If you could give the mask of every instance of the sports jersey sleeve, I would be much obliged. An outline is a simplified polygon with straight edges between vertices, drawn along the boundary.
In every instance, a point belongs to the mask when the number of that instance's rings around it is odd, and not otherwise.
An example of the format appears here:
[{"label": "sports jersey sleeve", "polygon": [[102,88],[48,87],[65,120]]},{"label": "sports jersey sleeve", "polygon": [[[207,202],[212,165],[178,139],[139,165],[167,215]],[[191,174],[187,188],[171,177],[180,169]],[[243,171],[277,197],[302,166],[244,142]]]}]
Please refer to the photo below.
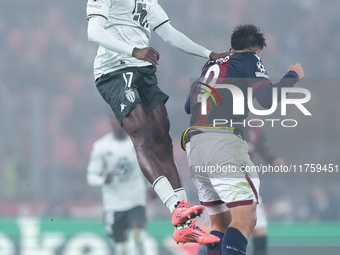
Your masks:
[{"label": "sports jersey sleeve", "polygon": [[120,53],[128,56],[132,56],[132,54],[134,47],[133,45],[130,45],[122,41],[115,38],[110,32],[106,30],[106,22],[108,18],[110,8],[113,0],[88,0],[86,9],[87,13],[88,27],[87,32],[89,41],[94,42],[103,47],[114,52]]},{"label": "sports jersey sleeve", "polygon": [[267,84],[265,83],[271,84],[271,82],[264,66],[261,59],[255,54],[249,54],[251,55],[247,55],[245,60],[243,61],[244,65],[244,71],[246,80],[247,78],[248,86],[250,86],[254,89],[261,84]]},{"label": "sports jersey sleeve", "polygon": [[177,30],[170,25],[168,17],[166,13],[158,3],[152,6],[150,14],[148,21],[150,23],[152,30],[156,32],[164,41],[170,45],[183,51],[189,54],[198,56],[206,58],[209,58],[211,51],[210,51],[202,46],[195,43],[182,33]]},{"label": "sports jersey sleeve", "polygon": [[104,171],[104,163],[99,149],[94,146],[93,151],[92,149],[90,160],[87,169],[87,181],[89,185],[94,186],[100,186],[104,184],[105,178],[103,173]]},{"label": "sports jersey sleeve", "polygon": [[166,13],[161,6],[157,3],[151,6],[150,11],[150,13],[148,18],[148,22],[150,25],[152,30],[155,31],[160,28],[164,24],[169,22],[169,19]]},{"label": "sports jersey sleeve", "polygon": [[186,53],[197,56],[205,58],[209,58],[211,51],[200,45],[196,43],[191,40],[186,36],[185,35],[174,28],[168,23],[166,23],[156,30],[156,33],[168,44]]},{"label": "sports jersey sleeve", "polygon": [[132,56],[132,51],[133,53],[134,46],[117,39],[108,31],[105,28],[106,20],[101,16],[95,15],[90,17],[88,24],[88,40],[94,42],[103,47],[114,52],[120,53],[128,56]]},{"label": "sports jersey sleeve", "polygon": [[281,98],[281,88],[286,87],[292,87],[298,80],[298,76],[296,72],[292,71],[287,72],[286,74],[278,83],[274,84],[270,81],[265,68],[260,58],[256,57],[254,54],[250,61],[247,61],[247,65],[245,69],[246,71],[246,77],[248,81],[248,86],[252,87],[254,96],[262,107],[269,109],[272,105],[272,88],[274,87],[278,89],[278,103]]},{"label": "sports jersey sleeve", "polygon": [[111,0],[88,0],[86,9],[87,15],[87,20],[94,16],[101,16],[105,18],[106,19],[108,19],[109,9],[111,5]]}]

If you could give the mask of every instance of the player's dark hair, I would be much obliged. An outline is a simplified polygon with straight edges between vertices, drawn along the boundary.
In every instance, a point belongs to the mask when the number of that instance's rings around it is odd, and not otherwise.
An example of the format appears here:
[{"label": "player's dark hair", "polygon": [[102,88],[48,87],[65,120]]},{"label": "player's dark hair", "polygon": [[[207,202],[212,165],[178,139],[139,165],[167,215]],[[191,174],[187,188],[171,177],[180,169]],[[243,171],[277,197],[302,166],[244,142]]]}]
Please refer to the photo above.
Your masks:
[{"label": "player's dark hair", "polygon": [[261,32],[259,28],[251,24],[246,24],[244,25],[239,25],[235,27],[231,36],[231,47],[236,50],[242,50],[251,48],[257,46],[261,48],[261,51],[265,46],[266,48],[266,39],[264,38],[264,34]]}]

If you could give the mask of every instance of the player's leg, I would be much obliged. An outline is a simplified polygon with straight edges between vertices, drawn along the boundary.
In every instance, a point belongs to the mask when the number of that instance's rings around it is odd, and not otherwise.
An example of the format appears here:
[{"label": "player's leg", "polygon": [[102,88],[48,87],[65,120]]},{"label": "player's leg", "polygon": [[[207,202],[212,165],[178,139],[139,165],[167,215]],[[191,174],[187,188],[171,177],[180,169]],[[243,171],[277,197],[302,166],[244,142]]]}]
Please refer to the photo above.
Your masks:
[{"label": "player's leg", "polygon": [[[256,225],[251,234],[252,239],[254,248],[253,249],[253,255],[265,255],[267,248],[267,238],[266,231],[267,223],[266,216],[263,209],[261,205],[261,197],[260,199],[260,203],[257,207],[257,221]],[[216,235],[222,240],[225,232],[231,221],[231,216],[230,211],[213,215],[221,210],[215,206],[206,206],[206,210],[208,213],[210,218],[212,231],[209,233]],[[212,251],[214,255],[218,255],[218,249],[222,253],[220,245],[212,246],[207,244],[207,247],[201,245],[198,255],[209,255],[209,251]]]},{"label": "player's leg", "polygon": [[246,254],[246,248],[248,243],[248,239],[256,223],[256,209],[257,203],[253,203],[249,205],[243,205],[234,207],[230,209],[232,220],[224,235],[222,242],[223,244],[222,255],[237,255]]},{"label": "player's leg", "polygon": [[225,193],[221,191],[220,187],[216,187],[219,191],[221,198],[227,203],[231,216],[231,222],[225,233],[222,242],[223,244],[222,255],[236,255],[245,254],[248,243],[248,239],[256,224],[256,210],[258,198],[257,197],[257,192],[259,184],[258,179],[252,179],[246,176],[245,178],[231,178],[229,181],[229,191]]},{"label": "player's leg", "polygon": [[170,124],[167,112],[164,103],[161,103],[152,110],[147,114],[147,119],[152,132],[154,144],[154,148],[155,154],[159,163],[164,171],[166,176],[172,185],[175,190],[182,188],[182,186],[176,165],[173,158],[173,147],[172,140],[169,133],[170,129]]},{"label": "player's leg", "polygon": [[152,185],[155,191],[163,202],[169,209],[173,216],[173,225],[176,225],[186,223],[189,217],[195,217],[199,214],[201,214],[204,208],[203,206],[194,206],[181,201],[177,195],[167,177],[168,176],[179,179],[176,167],[172,173],[165,172],[159,163],[154,150],[155,149],[151,126],[149,125],[148,120],[141,104],[137,104],[130,114],[123,119],[123,128],[126,130],[135,146],[138,162],[144,174]]},{"label": "player's leg", "polygon": [[[195,175],[195,173],[191,173],[191,178],[198,190],[198,196],[201,204],[205,205],[208,210],[208,214],[217,214],[225,212],[227,210],[225,205],[220,199],[216,192],[214,190],[209,180],[206,176]],[[219,236],[211,232],[208,238],[209,238],[213,244],[219,244],[220,240]],[[190,234],[187,237],[188,241],[191,238],[199,238],[202,233],[194,233],[194,235]],[[193,161],[189,161],[194,164],[200,162],[198,161],[202,159],[198,157],[193,157]],[[174,232],[174,239],[176,240],[183,234]],[[188,157],[191,157],[190,152],[190,144],[187,144],[187,151]],[[184,234],[184,241],[186,236]],[[215,204],[217,206],[211,206]],[[206,235],[207,233],[202,234]],[[203,243],[206,244],[208,243]]]},{"label": "player's leg", "polygon": [[108,211],[104,213],[104,224],[106,232],[112,242],[113,247],[115,255],[129,255],[128,239],[128,235],[127,230],[128,229],[127,218],[124,216],[125,212],[118,212]]},{"label": "player's leg", "polygon": [[[241,166],[245,164],[250,165],[252,164],[247,153],[248,149],[247,144],[240,138],[231,134],[206,133],[197,135],[191,137],[190,147],[200,150],[197,157],[210,159],[206,162],[203,162],[197,165],[210,166],[218,166],[225,167],[225,171],[215,171],[208,174],[209,179],[212,186],[222,201],[226,203],[229,208],[231,216],[231,222],[224,234],[222,242],[223,247],[222,252],[223,255],[229,255],[246,254],[247,240],[256,223],[256,207],[258,199],[257,194],[259,183],[258,179],[251,179],[256,176],[249,177],[247,173],[242,172]],[[236,166],[236,171],[227,171],[227,166]],[[196,162],[193,154],[189,160]]]},{"label": "player's leg", "polygon": [[226,212],[224,208],[225,204],[221,204],[224,206],[222,207],[220,206],[206,207],[206,211],[208,212],[211,224],[211,227],[212,231],[216,231],[224,233],[231,222],[231,215],[229,210],[227,211]]},{"label": "player's leg", "polygon": [[159,163],[164,170],[166,176],[170,182],[174,190],[180,201],[184,199],[187,200],[186,192],[182,186],[177,166],[174,161],[173,154],[173,147],[172,140],[169,133],[170,129],[170,124],[167,112],[164,103],[161,103],[152,110],[147,114],[148,122],[152,131],[154,142],[154,150]]},{"label": "player's leg", "polygon": [[222,241],[225,233],[231,221],[231,216],[230,212],[224,203],[222,204],[214,205],[210,206],[206,206],[206,212],[208,212],[210,220],[211,226],[211,230],[210,234],[214,235],[220,238],[220,242],[214,245],[210,245],[202,246],[199,248],[198,255],[221,255],[222,253]]},{"label": "player's leg", "polygon": [[[164,105],[168,98],[168,96],[161,91],[157,85],[157,79],[155,75],[155,69],[151,67],[139,69],[139,73],[144,77],[143,81],[138,84],[138,91],[146,117],[146,122],[143,126],[145,132],[149,132],[148,135],[143,137],[144,141],[152,148],[152,156],[156,158],[156,161],[162,170],[156,179],[151,181],[157,194],[161,197],[163,202],[173,205],[173,202],[176,198],[181,202],[176,204],[176,209],[169,208],[173,214],[172,224],[175,225],[186,223],[189,217],[195,217],[203,211],[204,207],[191,205],[185,201],[186,197],[185,191],[182,187],[177,169],[173,159],[173,152],[172,141],[169,132],[170,126],[166,110]],[[124,126],[130,117],[131,113],[122,121]],[[176,194],[175,198],[170,196],[170,190]],[[137,147],[140,135],[136,135]],[[130,120],[130,124],[135,125],[135,120],[132,124]],[[133,115],[136,108],[132,112]],[[170,182],[171,188],[168,186]]]},{"label": "player's leg", "polygon": [[231,221],[231,215],[227,208],[225,204],[223,204],[225,203],[217,205],[209,206],[206,207],[206,211],[208,212],[210,218],[211,226],[211,230],[210,234],[214,235],[220,238],[220,242],[215,245],[207,245],[207,255],[221,255],[222,253],[222,241],[225,233]]},{"label": "player's leg", "polygon": [[[154,152],[160,165],[171,184],[174,190],[183,188],[182,186],[176,165],[173,158],[173,149],[172,140],[169,133],[170,125],[167,112],[165,107],[165,103],[168,99],[167,95],[161,91],[157,84],[157,79],[155,73],[150,71],[155,69],[140,69],[145,78],[143,83],[139,84],[138,91],[146,113],[148,126],[152,135],[153,140]],[[185,197],[180,197],[180,200],[186,199],[185,192],[179,192],[179,195]]]},{"label": "player's leg", "polygon": [[256,211],[257,203],[251,203],[253,204],[246,205],[242,205],[231,208],[229,208],[231,215],[232,220],[229,226],[230,227],[238,229],[242,234],[244,237],[248,239],[256,224]]},{"label": "player's leg", "polygon": [[216,236],[220,239],[220,242],[212,245],[208,245],[204,248],[200,248],[200,254],[209,255],[222,255],[222,242],[225,232],[231,221],[231,216],[229,211],[224,202],[220,200],[220,199],[209,180],[197,178],[194,182],[199,192],[199,198],[202,204],[205,205],[205,209],[208,214],[210,219],[211,229],[210,234]]},{"label": "player's leg", "polygon": [[167,173],[163,169],[159,163],[154,150],[154,142],[152,133],[152,129],[151,129],[143,107],[141,104],[137,104],[133,110],[123,120],[123,127],[130,137],[134,145],[139,165],[144,175],[153,187],[155,191],[163,202],[169,209],[171,213],[175,210],[177,204],[180,201],[167,177]]},{"label": "player's leg", "polygon": [[[204,206],[194,206],[184,201],[180,201],[173,188],[179,186],[177,182],[172,186],[166,176],[167,173],[161,167],[155,153],[154,141],[152,133],[152,127],[148,122],[146,115],[154,109],[160,104],[164,104],[169,97],[157,87],[157,79],[155,75],[156,68],[151,67],[145,67],[141,68],[130,68],[111,73],[96,80],[97,88],[107,103],[109,103],[117,119],[121,122],[123,127],[130,137],[134,145],[141,170],[152,186],[162,201],[169,209],[173,216],[172,225],[185,224],[189,217],[194,217],[203,211]],[[191,224],[189,228],[194,229],[194,224]],[[184,194],[181,189],[179,194]],[[175,177],[178,174],[176,169]],[[175,180],[177,178],[170,177]],[[191,230],[187,229],[187,232]]]},{"label": "player's leg", "polygon": [[[147,123],[147,119],[137,87],[145,82],[146,74],[140,73],[141,68],[132,67],[120,70],[104,75],[96,80],[97,89],[105,100],[111,107],[116,117],[130,137],[135,147],[138,161],[141,169],[148,181],[152,184],[158,183],[158,186],[162,185],[161,193],[156,191],[160,198],[167,206],[171,212],[175,209],[175,206],[179,201],[170,183],[164,175],[164,173],[157,159],[153,150],[153,141],[151,131]],[[168,97],[164,93],[164,96],[158,99],[166,101]],[[147,72],[155,72],[149,68],[144,69]],[[151,82],[154,79],[146,79]]]},{"label": "player's leg", "polygon": [[160,165],[155,155],[154,150],[153,138],[143,106],[141,104],[137,104],[130,114],[123,119],[122,124],[123,127],[130,137],[134,145],[136,151],[138,162],[142,171],[144,175],[152,185],[157,178],[166,174]]},{"label": "player's leg", "polygon": [[146,216],[146,208],[143,206],[137,206],[128,211],[128,219],[130,232],[129,239],[132,246],[129,255],[142,255],[146,254],[151,255],[156,255],[158,254],[156,241],[149,236],[146,231],[146,225],[147,221]]},{"label": "player's leg", "polygon": [[145,232],[146,224],[146,216],[145,207],[141,206],[137,206],[128,211],[127,215],[129,224],[130,234],[130,238],[132,242],[131,255],[142,255],[147,254],[145,243],[146,243],[146,230]]},{"label": "player's leg", "polygon": [[[137,67],[130,67],[107,74],[104,75],[96,80],[97,89],[105,100],[111,107],[116,117],[130,137],[135,147],[139,164],[147,180],[152,184],[159,176],[164,175],[164,172],[158,162],[154,154],[152,134],[147,122],[145,111],[142,105],[142,100],[137,87],[144,82],[145,75],[141,73]],[[162,100],[167,100],[166,94]]]},{"label": "player's leg", "polygon": [[169,132],[170,126],[164,103],[160,102],[156,107],[146,114],[141,104],[138,104],[132,112],[128,116],[123,119],[123,127],[130,136],[135,146],[139,163],[144,174],[151,184],[160,176],[166,176],[174,189],[182,188],[180,178],[175,164],[173,158],[173,152],[172,141]]},{"label": "player's leg", "polygon": [[[180,242],[198,242],[202,244],[206,244],[211,243],[216,244],[221,240],[214,235],[206,233],[198,227],[193,224],[189,224],[188,228],[182,230],[180,229],[175,229],[173,237],[175,241]],[[206,195],[209,199],[206,201],[215,201],[220,200],[218,196],[214,190],[210,189],[205,189],[204,185],[206,181],[210,184],[209,180],[205,178],[199,178],[193,174],[191,177],[194,183],[198,189],[198,193],[200,201],[204,201]],[[187,150],[188,156],[190,153],[190,143],[187,146]],[[191,222],[195,224],[195,221]]]}]

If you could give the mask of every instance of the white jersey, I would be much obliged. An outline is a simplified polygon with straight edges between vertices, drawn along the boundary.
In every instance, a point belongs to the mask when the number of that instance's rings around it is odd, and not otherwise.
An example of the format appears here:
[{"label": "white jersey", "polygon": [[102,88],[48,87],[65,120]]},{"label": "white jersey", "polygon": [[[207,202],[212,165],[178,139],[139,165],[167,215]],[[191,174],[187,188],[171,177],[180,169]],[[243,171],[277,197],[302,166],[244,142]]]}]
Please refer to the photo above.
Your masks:
[{"label": "white jersey", "polygon": [[[139,205],[145,206],[146,202],[146,184],[145,179],[138,165],[136,154],[133,144],[128,136],[123,140],[120,140],[114,137],[114,135],[110,133],[95,142],[91,154],[91,156],[87,171],[87,179],[89,184],[95,186],[102,185],[103,204],[104,210],[125,211]],[[103,183],[109,171],[114,173],[112,182],[108,184]]]},{"label": "white jersey", "polygon": [[[157,0],[88,0],[87,7],[87,16],[88,20],[92,16],[102,16],[107,19],[106,29],[115,36],[115,38],[135,47],[142,48],[148,47],[151,34],[151,30],[155,30],[169,20],[167,15],[158,3]],[[94,64],[94,70],[95,78],[97,78],[104,74],[123,68],[131,66],[136,66],[138,67],[150,65],[150,63],[145,61],[139,60],[131,56],[120,54],[99,46],[96,58]]]}]

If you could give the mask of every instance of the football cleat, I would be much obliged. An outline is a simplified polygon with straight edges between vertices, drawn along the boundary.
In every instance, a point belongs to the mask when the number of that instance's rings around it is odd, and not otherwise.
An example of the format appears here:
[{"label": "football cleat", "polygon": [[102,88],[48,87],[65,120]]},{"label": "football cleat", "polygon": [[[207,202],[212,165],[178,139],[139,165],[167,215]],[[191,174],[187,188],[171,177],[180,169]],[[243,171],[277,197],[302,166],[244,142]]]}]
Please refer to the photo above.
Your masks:
[{"label": "football cleat", "polygon": [[178,226],[178,227],[186,224],[187,221],[201,215],[203,213],[204,207],[203,205],[192,205],[187,201],[183,199],[176,207],[176,208],[172,214],[172,223],[175,227]]},{"label": "football cleat", "polygon": [[187,227],[182,228],[182,227],[175,228],[174,232],[173,237],[177,244],[181,243],[184,244],[189,243],[210,244],[215,244],[219,242],[220,242],[220,238],[214,235],[209,234],[196,225],[195,224],[196,220],[191,221],[193,222],[187,224]]}]

